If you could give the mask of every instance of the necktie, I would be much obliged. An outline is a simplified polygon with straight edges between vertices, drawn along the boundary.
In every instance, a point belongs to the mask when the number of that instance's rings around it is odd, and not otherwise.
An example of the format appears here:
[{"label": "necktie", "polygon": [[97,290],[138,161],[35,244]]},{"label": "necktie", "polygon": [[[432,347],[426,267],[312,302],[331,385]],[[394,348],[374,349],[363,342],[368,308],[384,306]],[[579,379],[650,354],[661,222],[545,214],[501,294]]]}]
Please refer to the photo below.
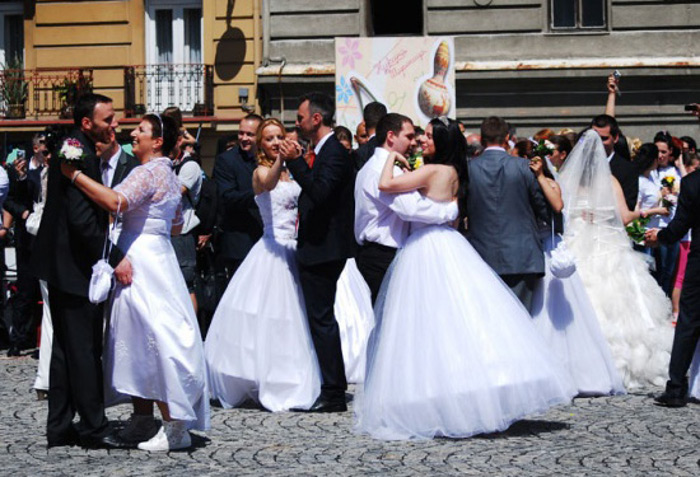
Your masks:
[{"label": "necktie", "polygon": [[111,185],[109,182],[109,173],[110,165],[108,160],[102,160],[101,163],[101,172],[102,182],[104,186],[110,187]]},{"label": "necktie", "polygon": [[310,169],[311,167],[312,169],[316,156],[316,155],[313,149],[311,149],[306,155],[305,159]]}]

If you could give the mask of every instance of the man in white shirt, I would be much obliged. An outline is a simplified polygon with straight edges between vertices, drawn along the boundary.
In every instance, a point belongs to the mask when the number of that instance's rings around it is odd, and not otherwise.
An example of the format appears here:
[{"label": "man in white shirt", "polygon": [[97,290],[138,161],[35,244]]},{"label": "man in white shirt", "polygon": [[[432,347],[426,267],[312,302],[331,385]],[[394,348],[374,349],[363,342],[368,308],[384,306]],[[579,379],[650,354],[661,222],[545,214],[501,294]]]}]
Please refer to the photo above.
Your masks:
[{"label": "man in white shirt", "polygon": [[425,198],[417,191],[398,194],[390,194],[379,191],[378,185],[382,170],[390,154],[405,154],[416,146],[414,127],[410,118],[396,113],[391,113],[384,116],[378,123],[376,133],[377,140],[380,145],[358,173],[356,179],[354,192],[355,202],[355,213],[354,232],[356,240],[360,245],[356,259],[359,270],[370,287],[373,303],[376,301],[383,278],[398,249],[403,246],[410,231],[410,222],[443,223],[449,220],[450,206],[443,204],[439,204]]}]

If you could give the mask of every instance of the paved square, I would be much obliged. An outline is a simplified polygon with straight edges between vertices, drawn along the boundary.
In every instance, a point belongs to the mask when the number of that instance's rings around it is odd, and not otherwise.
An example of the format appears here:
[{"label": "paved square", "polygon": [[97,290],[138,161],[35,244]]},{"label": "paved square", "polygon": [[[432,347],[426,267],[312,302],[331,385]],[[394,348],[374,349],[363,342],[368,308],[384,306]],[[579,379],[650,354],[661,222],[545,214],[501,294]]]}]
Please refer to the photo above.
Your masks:
[{"label": "paved square", "polygon": [[[212,430],[204,437],[196,439],[197,447],[191,451],[151,454],[141,451],[86,450],[76,447],[46,448],[44,432],[47,409],[46,401],[38,402],[32,389],[37,361],[27,357],[12,359],[2,357],[0,361],[0,476],[21,476],[166,475],[170,476],[229,475],[319,475],[323,476],[380,474],[401,475],[487,475],[510,476],[543,475],[604,475],[609,476],[660,475],[700,476],[700,405],[693,404],[681,409],[666,409],[655,406],[646,394],[660,389],[620,397],[576,399],[572,405],[551,410],[547,414],[517,423],[504,433],[461,440],[444,439],[408,442],[383,442],[352,433],[352,414],[314,415],[291,413],[273,414],[256,409],[212,410]],[[109,409],[109,419],[126,419],[130,413],[129,405]]]}]

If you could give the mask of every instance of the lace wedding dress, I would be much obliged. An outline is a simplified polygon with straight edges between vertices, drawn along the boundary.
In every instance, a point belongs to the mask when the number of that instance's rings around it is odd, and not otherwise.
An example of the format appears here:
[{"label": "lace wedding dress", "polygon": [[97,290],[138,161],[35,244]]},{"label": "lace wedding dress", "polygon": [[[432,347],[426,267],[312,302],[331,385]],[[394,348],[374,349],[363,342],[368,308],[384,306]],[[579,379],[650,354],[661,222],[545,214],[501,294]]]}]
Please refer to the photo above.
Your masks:
[{"label": "lace wedding dress", "polygon": [[171,222],[182,222],[180,184],[172,170],[171,161],[162,156],[136,168],[115,190],[123,194],[127,199],[122,228],[117,245],[131,262],[134,281],[128,286],[117,285],[112,302],[111,317],[107,329],[104,362],[107,404],[115,404],[130,396],[165,402],[173,419],[185,421],[189,429],[207,430],[210,424],[209,395],[201,335],[190,297],[170,241]]},{"label": "lace wedding dress", "polygon": [[504,430],[514,422],[528,415],[544,411],[555,404],[569,402],[576,390],[565,372],[548,351],[524,307],[463,236],[448,225],[414,225],[404,249],[399,251],[385,279],[375,308],[377,324],[370,338],[367,375],[356,399],[356,430],[381,439],[417,439],[437,436],[462,437]]},{"label": "lace wedding dress", "polygon": [[621,220],[614,192],[611,173],[603,146],[597,133],[591,130],[583,135],[560,171],[559,176],[567,218],[564,239],[569,249],[577,257],[577,269],[599,320],[601,329],[609,344],[617,368],[628,390],[650,385],[663,386],[667,378],[673,330],[671,326],[671,303],[648,271],[647,264],[642,254],[633,250]]}]

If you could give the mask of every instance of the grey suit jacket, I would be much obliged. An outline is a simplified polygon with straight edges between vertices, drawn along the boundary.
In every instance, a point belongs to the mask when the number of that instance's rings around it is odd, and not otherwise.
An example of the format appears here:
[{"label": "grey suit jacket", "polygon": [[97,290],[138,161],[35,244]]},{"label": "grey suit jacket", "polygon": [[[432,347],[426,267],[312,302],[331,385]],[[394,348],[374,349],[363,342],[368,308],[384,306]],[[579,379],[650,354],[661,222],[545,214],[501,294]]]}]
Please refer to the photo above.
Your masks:
[{"label": "grey suit jacket", "polygon": [[466,236],[472,245],[486,262],[500,275],[523,274],[544,274],[544,258],[543,247],[539,232],[539,224],[548,221],[547,206],[542,192],[530,168],[527,160],[509,155],[502,150],[488,150],[468,163],[469,177],[469,190],[467,207],[468,225]]}]

